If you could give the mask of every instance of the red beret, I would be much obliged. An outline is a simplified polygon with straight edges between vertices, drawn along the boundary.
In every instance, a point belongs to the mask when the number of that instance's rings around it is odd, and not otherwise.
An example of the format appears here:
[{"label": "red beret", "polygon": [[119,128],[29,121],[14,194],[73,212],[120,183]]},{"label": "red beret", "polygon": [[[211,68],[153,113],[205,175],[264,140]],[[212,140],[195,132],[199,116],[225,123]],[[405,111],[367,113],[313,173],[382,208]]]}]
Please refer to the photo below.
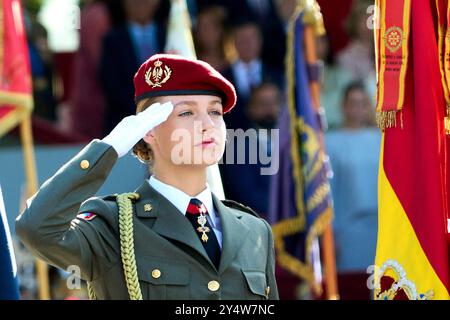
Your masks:
[{"label": "red beret", "polygon": [[146,98],[159,96],[178,95],[213,95],[220,96],[222,99],[224,113],[230,111],[236,103],[236,92],[234,86],[209,64],[203,61],[188,59],[181,56],[169,54],[157,54],[152,56],[145,62],[140,67],[134,77],[135,95],[135,102],[137,103],[141,100]]}]

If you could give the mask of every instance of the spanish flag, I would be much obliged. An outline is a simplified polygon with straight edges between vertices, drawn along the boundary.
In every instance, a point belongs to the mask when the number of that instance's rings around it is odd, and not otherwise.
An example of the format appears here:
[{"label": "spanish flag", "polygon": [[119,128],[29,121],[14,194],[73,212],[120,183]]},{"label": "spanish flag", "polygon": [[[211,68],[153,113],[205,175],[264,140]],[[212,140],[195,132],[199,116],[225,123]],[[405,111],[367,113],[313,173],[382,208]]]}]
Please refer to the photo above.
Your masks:
[{"label": "spanish flag", "polygon": [[22,121],[27,116],[31,113],[33,104],[30,66],[22,13],[21,4],[19,0],[0,0],[0,136],[6,133]]},{"label": "spanish flag", "polygon": [[450,159],[450,136],[446,133],[445,124],[446,120],[445,71],[442,67],[449,56],[445,49],[445,35],[450,36],[447,32],[447,23],[439,24],[436,17],[446,17],[448,4],[447,0],[426,1],[420,0],[378,0],[377,5],[380,28],[376,30],[378,85],[378,122],[383,131],[379,172],[379,224],[376,259],[375,289],[374,293],[375,299],[388,300],[401,300],[449,299],[450,285],[449,250]]}]

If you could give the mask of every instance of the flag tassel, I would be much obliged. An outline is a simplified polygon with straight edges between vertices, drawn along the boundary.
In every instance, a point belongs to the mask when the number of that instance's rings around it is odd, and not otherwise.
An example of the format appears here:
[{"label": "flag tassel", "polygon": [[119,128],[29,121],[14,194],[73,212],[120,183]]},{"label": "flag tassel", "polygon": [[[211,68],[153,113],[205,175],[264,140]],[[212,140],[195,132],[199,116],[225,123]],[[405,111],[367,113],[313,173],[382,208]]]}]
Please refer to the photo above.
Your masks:
[{"label": "flag tassel", "polygon": [[396,127],[397,123],[396,119],[397,111],[398,110],[394,110],[390,111],[380,111],[376,113],[376,121],[377,125],[380,129],[384,131],[387,128],[391,128]]}]

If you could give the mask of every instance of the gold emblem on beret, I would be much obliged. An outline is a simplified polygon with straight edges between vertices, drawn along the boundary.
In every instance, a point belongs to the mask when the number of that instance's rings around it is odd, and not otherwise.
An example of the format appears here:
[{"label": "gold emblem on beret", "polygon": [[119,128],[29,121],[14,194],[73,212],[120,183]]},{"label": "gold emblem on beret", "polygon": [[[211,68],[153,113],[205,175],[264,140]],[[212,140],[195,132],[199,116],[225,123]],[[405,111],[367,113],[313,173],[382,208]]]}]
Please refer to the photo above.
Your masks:
[{"label": "gold emblem on beret", "polygon": [[163,63],[159,60],[157,60],[154,64],[154,68],[150,67],[146,73],[145,74],[145,79],[147,84],[153,88],[158,87],[160,87],[170,79],[172,72],[172,70],[166,65],[163,66]]}]

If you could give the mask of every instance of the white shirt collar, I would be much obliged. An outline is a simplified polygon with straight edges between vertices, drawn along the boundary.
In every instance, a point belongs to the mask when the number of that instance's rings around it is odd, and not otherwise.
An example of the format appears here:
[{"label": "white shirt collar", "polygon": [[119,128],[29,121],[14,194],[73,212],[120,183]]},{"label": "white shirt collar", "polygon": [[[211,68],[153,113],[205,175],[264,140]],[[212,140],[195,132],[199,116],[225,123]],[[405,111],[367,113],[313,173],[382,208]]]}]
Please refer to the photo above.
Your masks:
[{"label": "white shirt collar", "polygon": [[247,63],[239,59],[237,59],[235,63],[236,68],[242,68],[244,67],[253,69],[256,68],[261,68],[262,64],[261,59],[255,59],[248,62]]},{"label": "white shirt collar", "polygon": [[172,186],[162,182],[153,176],[151,176],[149,180],[149,184],[157,191],[167,199],[185,216],[189,203],[192,198],[196,198],[202,202],[206,207],[212,219],[211,218],[212,227],[215,227],[215,221],[216,217],[212,197],[212,193],[210,188],[207,183],[205,189],[197,195],[192,197],[180,190]]},{"label": "white shirt collar", "polygon": [[146,32],[152,32],[155,26],[155,25],[153,22],[142,25],[135,22],[129,22],[128,24],[132,31],[141,33]]}]

